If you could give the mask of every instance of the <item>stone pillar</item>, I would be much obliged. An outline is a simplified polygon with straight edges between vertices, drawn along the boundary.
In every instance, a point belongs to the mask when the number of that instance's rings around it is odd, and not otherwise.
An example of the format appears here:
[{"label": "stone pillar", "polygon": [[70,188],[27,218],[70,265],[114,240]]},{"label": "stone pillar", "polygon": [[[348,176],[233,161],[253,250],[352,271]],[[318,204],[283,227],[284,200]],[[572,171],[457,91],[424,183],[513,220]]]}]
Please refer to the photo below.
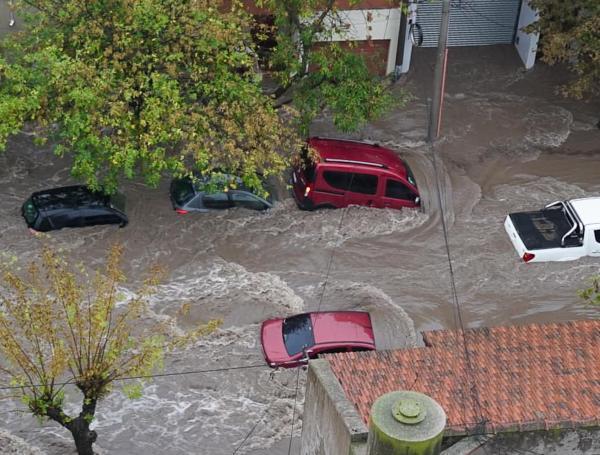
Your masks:
[{"label": "stone pillar", "polygon": [[376,400],[371,409],[367,447],[367,455],[438,455],[441,450],[441,444],[446,421],[446,416],[444,411],[438,403],[428,396],[421,393],[409,391],[397,391],[383,395]]}]

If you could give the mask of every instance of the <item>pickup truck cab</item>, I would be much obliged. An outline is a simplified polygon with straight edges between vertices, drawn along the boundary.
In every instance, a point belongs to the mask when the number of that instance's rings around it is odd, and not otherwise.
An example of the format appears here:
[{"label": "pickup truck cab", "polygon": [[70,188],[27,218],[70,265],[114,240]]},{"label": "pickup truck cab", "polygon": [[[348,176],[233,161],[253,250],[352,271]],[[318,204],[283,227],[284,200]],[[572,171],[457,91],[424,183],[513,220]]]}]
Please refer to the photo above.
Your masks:
[{"label": "pickup truck cab", "polygon": [[554,202],[538,211],[512,213],[507,216],[504,225],[509,237],[519,256],[526,262],[568,261],[578,259],[585,256],[593,256],[600,257],[600,197],[593,197]]}]

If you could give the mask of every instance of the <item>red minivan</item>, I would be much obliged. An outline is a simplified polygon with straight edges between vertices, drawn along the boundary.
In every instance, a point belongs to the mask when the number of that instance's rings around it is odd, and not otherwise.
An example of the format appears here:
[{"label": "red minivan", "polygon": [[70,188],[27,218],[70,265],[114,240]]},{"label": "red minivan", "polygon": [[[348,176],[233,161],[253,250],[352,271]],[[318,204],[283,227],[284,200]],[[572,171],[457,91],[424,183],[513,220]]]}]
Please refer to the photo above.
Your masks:
[{"label": "red minivan", "polygon": [[314,137],[307,141],[308,146],[317,152],[317,157],[312,159],[305,153],[300,163],[294,168],[292,174],[293,194],[299,208],[309,210],[324,208],[341,208],[350,205],[360,205],[381,208],[389,208],[400,209],[404,207],[420,207],[420,198],[415,179],[408,165],[391,150],[372,143]]}]

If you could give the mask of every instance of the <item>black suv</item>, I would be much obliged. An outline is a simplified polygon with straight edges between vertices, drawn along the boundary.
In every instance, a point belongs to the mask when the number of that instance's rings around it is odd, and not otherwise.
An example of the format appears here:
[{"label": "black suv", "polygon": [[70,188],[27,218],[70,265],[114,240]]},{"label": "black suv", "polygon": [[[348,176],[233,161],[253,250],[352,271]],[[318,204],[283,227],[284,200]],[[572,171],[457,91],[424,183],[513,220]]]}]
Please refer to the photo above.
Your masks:
[{"label": "black suv", "polygon": [[118,194],[110,196],[101,192],[93,191],[85,186],[80,185],[58,188],[36,192],[23,204],[21,212],[29,228],[43,232],[60,229],[64,227],[80,227],[107,224],[119,224],[120,228],[128,224],[128,219],[124,212],[124,199],[122,195]]}]

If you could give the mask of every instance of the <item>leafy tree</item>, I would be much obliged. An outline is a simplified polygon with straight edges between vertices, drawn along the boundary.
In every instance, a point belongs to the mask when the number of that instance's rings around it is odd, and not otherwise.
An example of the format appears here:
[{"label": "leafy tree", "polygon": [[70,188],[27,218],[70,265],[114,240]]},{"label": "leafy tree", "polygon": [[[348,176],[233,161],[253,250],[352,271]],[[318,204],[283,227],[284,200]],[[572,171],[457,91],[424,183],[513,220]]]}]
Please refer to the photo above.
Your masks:
[{"label": "leafy tree", "polygon": [[252,18],[236,3],[231,9],[220,8],[220,0],[108,0],[93,2],[86,0],[27,0],[17,2],[17,7],[35,8],[36,14],[29,14],[25,32],[12,35],[2,46],[0,56],[0,145],[4,148],[8,136],[19,132],[27,121],[35,123],[40,140],[51,139],[59,156],[70,151],[73,155],[72,173],[94,187],[104,186],[109,191],[115,190],[120,176],[132,178],[141,174],[149,184],[156,184],[163,173],[188,174],[194,169],[207,173],[222,169],[238,174],[250,187],[260,187],[260,177],[280,172],[287,164],[285,152],[296,148],[297,139],[262,90],[256,71],[249,24]]},{"label": "leafy tree", "polygon": [[550,64],[561,62],[567,63],[575,73],[577,77],[573,82],[561,88],[563,94],[580,99],[589,94],[593,96],[600,95],[600,33],[600,2],[594,0],[550,1],[546,0],[532,0],[530,5],[539,11],[539,20],[529,27],[527,31],[539,31],[541,35],[540,43],[543,61]]},{"label": "leafy tree", "polygon": [[[32,262],[23,277],[11,267],[5,267],[2,272],[3,291],[0,295],[0,374],[10,377],[15,392],[33,415],[57,422],[71,432],[79,455],[92,455],[97,433],[89,427],[96,413],[98,402],[112,391],[114,382],[127,377],[147,376],[161,366],[165,349],[180,346],[197,336],[210,333],[220,323],[214,320],[181,337],[167,338],[167,325],[146,321],[142,325],[139,320],[147,314],[147,298],[153,293],[159,277],[159,270],[154,268],[135,295],[127,300],[126,304],[116,304],[122,299],[118,289],[126,280],[121,268],[122,246],[115,245],[109,251],[103,272],[90,276],[68,264],[52,248],[44,247],[39,261]],[[81,412],[77,415],[68,415],[65,411],[65,384],[74,384],[82,394]],[[141,383],[124,383],[124,391],[132,398],[141,392]]]},{"label": "leafy tree", "polygon": [[[274,28],[277,39],[277,44],[269,62],[281,86],[280,92],[289,89],[293,92],[293,102],[300,114],[301,131],[306,135],[310,122],[320,113],[327,108],[332,114],[335,126],[342,131],[351,131],[363,126],[367,121],[379,116],[395,103],[400,105],[408,99],[403,92],[394,100],[385,84],[378,78],[370,74],[364,57],[352,52],[352,41],[346,48],[334,40],[335,36],[344,36],[347,32],[347,25],[340,15],[335,0],[258,0],[257,4],[271,12],[275,18]],[[349,5],[357,4],[361,0],[348,0]]]},{"label": "leafy tree", "polygon": [[317,41],[331,37],[340,26],[333,0],[257,0],[276,15],[278,45],[271,61],[285,90],[293,88],[294,105],[274,105],[272,97],[264,93],[252,33],[254,21],[238,1],[210,0],[14,0],[22,16],[33,9],[23,33],[16,33],[0,45],[0,150],[5,147],[8,137],[21,131],[26,123],[35,126],[40,143],[50,139],[58,155],[73,154],[72,174],[95,188],[101,187],[113,192],[120,177],[143,177],[146,183],[156,185],[164,172],[182,176],[196,170],[206,174],[222,171],[239,175],[247,186],[260,189],[262,177],[280,173],[288,164],[290,155],[302,145],[297,131],[306,134],[310,122],[323,108],[330,108],[336,125],[343,130],[355,129],[384,110],[391,102],[387,89],[367,73],[364,60],[336,46],[319,48]]},{"label": "leafy tree", "polygon": [[590,280],[590,286],[582,290],[578,291],[578,294],[587,304],[600,305],[600,275],[595,275]]}]

